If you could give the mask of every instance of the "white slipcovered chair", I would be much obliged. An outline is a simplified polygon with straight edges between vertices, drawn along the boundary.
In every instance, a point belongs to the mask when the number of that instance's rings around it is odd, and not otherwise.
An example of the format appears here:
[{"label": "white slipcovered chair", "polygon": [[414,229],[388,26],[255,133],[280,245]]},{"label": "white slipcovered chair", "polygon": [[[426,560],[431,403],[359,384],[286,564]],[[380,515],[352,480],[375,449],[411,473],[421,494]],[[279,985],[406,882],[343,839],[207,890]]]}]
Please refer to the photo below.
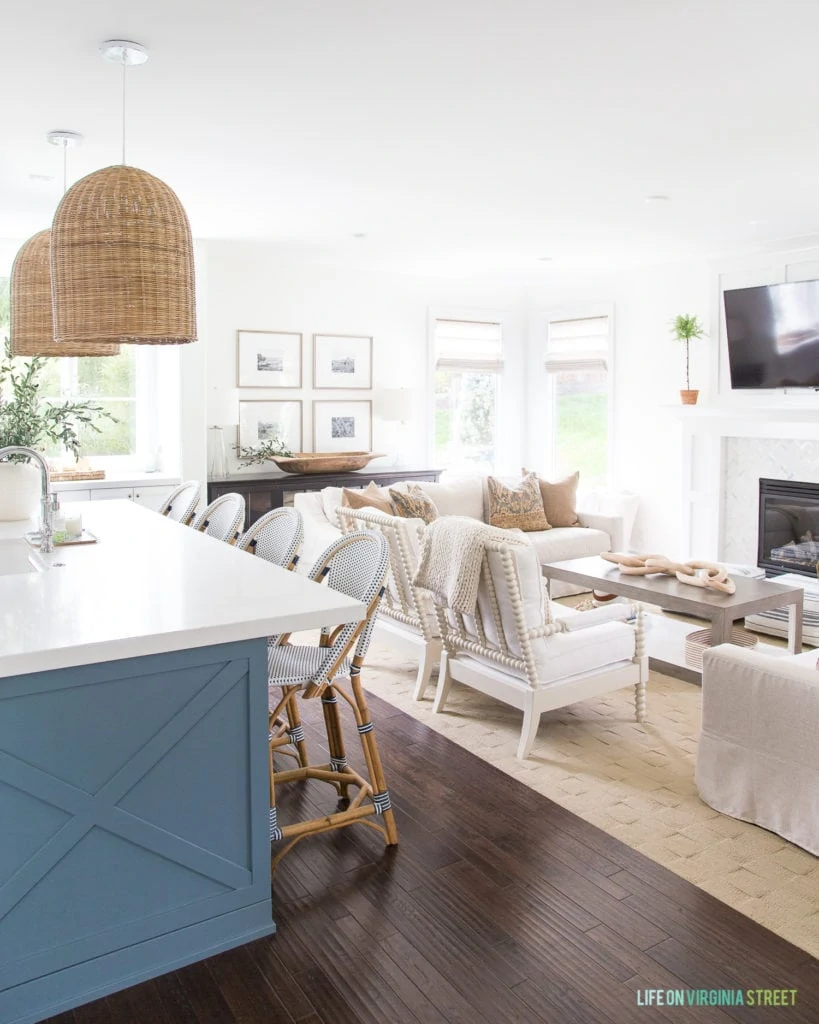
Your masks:
[{"label": "white slipcovered chair", "polygon": [[[460,682],[523,711],[523,723],[517,754],[523,760],[531,752],[542,713],[627,686],[635,687],[636,721],[644,720],[648,661],[644,646],[643,617],[641,606],[619,604],[552,620],[543,590],[540,563],[534,548],[524,540],[495,539],[499,531],[490,531],[476,560],[469,555],[461,565],[452,565],[452,580],[462,574],[477,573],[477,597],[472,614],[464,613],[449,594],[434,592],[435,607],[444,648],[433,710],[443,711],[453,680]],[[437,523],[428,526],[425,542],[434,546]],[[623,620],[633,615],[634,625]]]},{"label": "white slipcovered chair", "polygon": [[228,493],[217,498],[198,514],[191,523],[191,528],[232,545],[236,543],[244,527],[245,511],[245,502],[243,497],[237,493]]},{"label": "white slipcovered chair", "polygon": [[755,650],[745,650],[729,643],[704,651],[702,685],[702,730],[697,750],[696,783],[701,798],[717,811],[766,828],[815,855],[819,855],[819,675],[816,650],[795,656],[772,657]]},{"label": "white slipcovered chair", "polygon": [[172,491],[160,510],[161,514],[184,525],[190,525],[195,515],[201,496],[201,486],[198,480],[190,480],[182,483]]},{"label": "white slipcovered chair", "polygon": [[418,667],[412,697],[419,701],[423,699],[433,670],[440,659],[442,648],[437,622],[429,593],[414,587],[412,580],[417,569],[420,550],[425,525],[422,520],[391,516],[372,508],[355,509],[342,506],[337,511],[343,530],[368,530],[381,534],[388,543],[389,563],[385,592],[380,605],[376,622],[376,635],[400,651],[409,653],[418,658]]}]

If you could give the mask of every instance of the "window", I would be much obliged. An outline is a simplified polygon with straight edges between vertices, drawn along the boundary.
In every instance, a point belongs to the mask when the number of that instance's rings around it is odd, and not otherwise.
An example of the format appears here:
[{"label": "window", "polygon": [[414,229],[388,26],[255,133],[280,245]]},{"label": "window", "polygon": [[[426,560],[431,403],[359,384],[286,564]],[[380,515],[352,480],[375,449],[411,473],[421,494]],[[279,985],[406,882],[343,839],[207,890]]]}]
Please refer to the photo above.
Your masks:
[{"label": "window", "polygon": [[[117,422],[104,418],[95,420],[99,433],[86,425],[78,431],[81,443],[81,455],[86,456],[135,456],[137,451],[137,405],[136,401],[137,353],[134,346],[123,346],[118,356],[50,359],[41,377],[40,396],[45,399],[62,400],[91,400],[113,416]],[[49,451],[50,456],[64,454],[56,448]]]},{"label": "window", "polygon": [[[80,428],[81,456],[93,457],[95,467],[124,471],[156,468],[161,430],[171,437],[175,436],[173,424],[177,399],[172,395],[175,354],[158,353],[155,346],[122,345],[120,355],[103,357],[65,357],[49,359],[40,377],[40,395],[43,400],[92,400],[115,418],[117,422],[104,418],[96,420],[98,432],[86,426]],[[4,344],[8,331],[8,278],[0,278],[0,339]],[[59,457],[67,453],[54,444],[47,449],[48,457]],[[162,377],[171,382],[163,388],[167,393],[160,402]]]},{"label": "window", "polygon": [[500,323],[435,318],[434,323],[435,378],[434,403],[434,453],[436,466],[453,470],[471,472],[493,472],[495,467],[499,402],[499,379],[503,369],[502,328]]},{"label": "window", "polygon": [[590,316],[580,318],[551,320],[548,325],[545,353],[549,421],[547,461],[553,478],[563,477],[579,469],[583,489],[604,487],[608,484],[609,466],[609,400],[610,318],[606,316]]}]

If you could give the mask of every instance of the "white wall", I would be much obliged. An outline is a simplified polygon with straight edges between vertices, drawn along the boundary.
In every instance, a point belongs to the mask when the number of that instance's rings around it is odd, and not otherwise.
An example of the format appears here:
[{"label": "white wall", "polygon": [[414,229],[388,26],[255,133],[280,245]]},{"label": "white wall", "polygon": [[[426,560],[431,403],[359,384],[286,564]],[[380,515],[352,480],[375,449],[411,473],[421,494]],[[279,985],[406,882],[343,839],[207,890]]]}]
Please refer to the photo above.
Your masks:
[{"label": "white wall", "polygon": [[[275,244],[231,242],[207,242],[207,364],[208,424],[222,404],[219,392],[236,387],[236,333],[238,329],[290,331],[303,333],[303,390],[241,389],[240,399],[301,399],[303,403],[303,450],[312,451],[312,400],[336,398],[373,398],[364,392],[349,393],[312,389],[312,334],[317,333],[362,334],[374,337],[373,376],[374,392],[379,388],[406,387],[414,393],[417,423],[400,440],[403,465],[429,466],[431,409],[428,392],[428,313],[454,307],[490,313],[508,313],[505,332],[507,355],[502,402],[512,411],[522,407],[524,360],[523,290],[520,286],[494,285],[481,281],[441,280],[324,265],[310,261],[301,249]],[[502,441],[499,471],[518,471],[524,421],[512,414]],[[397,445],[395,424],[373,420],[373,449],[394,455]],[[227,445],[235,442],[235,431],[225,431]],[[239,466],[231,452],[231,472]]]}]

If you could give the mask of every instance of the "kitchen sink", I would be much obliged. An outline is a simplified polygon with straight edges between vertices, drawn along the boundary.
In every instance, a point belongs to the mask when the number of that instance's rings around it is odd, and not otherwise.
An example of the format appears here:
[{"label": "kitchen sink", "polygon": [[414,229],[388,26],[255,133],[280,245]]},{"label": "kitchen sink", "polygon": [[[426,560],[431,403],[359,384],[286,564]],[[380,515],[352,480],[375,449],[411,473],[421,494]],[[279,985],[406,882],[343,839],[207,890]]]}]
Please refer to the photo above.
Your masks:
[{"label": "kitchen sink", "polygon": [[39,572],[48,568],[47,564],[31,547],[25,540],[19,539],[0,540],[0,576]]}]

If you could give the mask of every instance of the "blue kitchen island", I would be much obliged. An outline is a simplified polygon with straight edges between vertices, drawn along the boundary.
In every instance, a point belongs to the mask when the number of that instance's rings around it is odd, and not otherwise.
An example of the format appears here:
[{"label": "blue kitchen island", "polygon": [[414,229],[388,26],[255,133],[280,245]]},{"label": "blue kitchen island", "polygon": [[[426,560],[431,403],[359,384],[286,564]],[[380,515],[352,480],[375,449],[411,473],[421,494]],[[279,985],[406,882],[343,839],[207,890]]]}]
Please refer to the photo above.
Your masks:
[{"label": "blue kitchen island", "polygon": [[269,634],[361,619],[366,609],[359,603],[123,500],[83,504],[83,522],[99,542],[60,548],[21,567],[20,537],[29,524],[0,523],[0,1022],[27,1024],[274,931],[271,912],[268,822],[266,638]]}]

